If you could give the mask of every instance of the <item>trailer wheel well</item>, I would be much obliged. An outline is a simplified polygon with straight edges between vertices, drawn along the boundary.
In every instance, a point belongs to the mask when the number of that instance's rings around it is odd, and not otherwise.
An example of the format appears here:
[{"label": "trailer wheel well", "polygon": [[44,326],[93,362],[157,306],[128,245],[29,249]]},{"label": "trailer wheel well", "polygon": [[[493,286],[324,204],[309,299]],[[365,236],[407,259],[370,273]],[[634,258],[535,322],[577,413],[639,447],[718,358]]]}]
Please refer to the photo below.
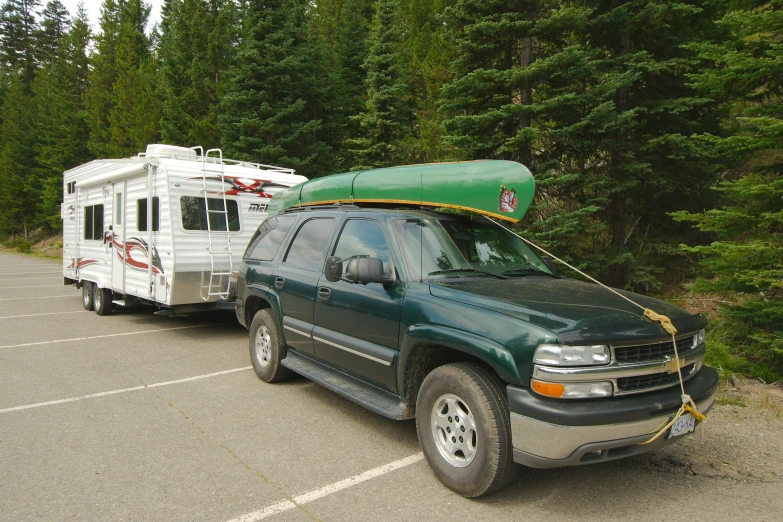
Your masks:
[{"label": "trailer wheel well", "polygon": [[456,362],[472,362],[484,366],[494,373],[493,369],[482,360],[469,354],[448,347],[430,343],[422,343],[415,346],[407,357],[403,378],[403,397],[414,415],[417,398],[421,385],[425,377],[437,367]]},{"label": "trailer wheel well", "polygon": [[257,312],[262,309],[271,308],[271,304],[266,300],[260,297],[256,296],[249,296],[245,303],[245,323],[247,326],[249,328]]}]

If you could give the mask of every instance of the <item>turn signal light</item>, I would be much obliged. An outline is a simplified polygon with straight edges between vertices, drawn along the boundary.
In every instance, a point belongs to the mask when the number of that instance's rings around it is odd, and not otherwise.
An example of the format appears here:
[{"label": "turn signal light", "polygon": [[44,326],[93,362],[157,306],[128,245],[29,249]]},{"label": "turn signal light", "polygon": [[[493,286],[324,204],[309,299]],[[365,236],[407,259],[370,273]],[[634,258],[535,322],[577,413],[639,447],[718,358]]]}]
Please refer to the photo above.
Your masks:
[{"label": "turn signal light", "polygon": [[532,389],[537,393],[544,396],[555,397],[559,398],[563,395],[564,385],[560,384],[543,382],[542,381],[532,380],[531,383]]}]

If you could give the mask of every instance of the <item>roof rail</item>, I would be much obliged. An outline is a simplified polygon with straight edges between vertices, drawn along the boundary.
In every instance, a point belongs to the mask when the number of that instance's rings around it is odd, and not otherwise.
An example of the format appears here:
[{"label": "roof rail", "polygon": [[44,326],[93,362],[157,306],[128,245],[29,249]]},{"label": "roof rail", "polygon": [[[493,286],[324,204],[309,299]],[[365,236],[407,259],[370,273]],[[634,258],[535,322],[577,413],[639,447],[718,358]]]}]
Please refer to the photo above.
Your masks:
[{"label": "roof rail", "polygon": [[294,206],[283,209],[280,213],[285,213],[312,210],[332,210],[336,209],[347,210],[360,210],[363,208],[353,203],[336,202],[329,204],[310,205],[302,206]]}]

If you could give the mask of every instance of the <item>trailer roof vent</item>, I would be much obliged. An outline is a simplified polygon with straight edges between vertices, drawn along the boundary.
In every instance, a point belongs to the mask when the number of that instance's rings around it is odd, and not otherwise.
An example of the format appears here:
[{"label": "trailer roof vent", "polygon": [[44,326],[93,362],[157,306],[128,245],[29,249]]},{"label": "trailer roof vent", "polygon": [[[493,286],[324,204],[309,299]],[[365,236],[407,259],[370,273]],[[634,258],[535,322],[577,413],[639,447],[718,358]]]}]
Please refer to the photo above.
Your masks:
[{"label": "trailer roof vent", "polygon": [[145,157],[166,158],[185,160],[198,160],[200,158],[195,150],[186,147],[182,147],[163,144],[149,144],[146,149]]}]

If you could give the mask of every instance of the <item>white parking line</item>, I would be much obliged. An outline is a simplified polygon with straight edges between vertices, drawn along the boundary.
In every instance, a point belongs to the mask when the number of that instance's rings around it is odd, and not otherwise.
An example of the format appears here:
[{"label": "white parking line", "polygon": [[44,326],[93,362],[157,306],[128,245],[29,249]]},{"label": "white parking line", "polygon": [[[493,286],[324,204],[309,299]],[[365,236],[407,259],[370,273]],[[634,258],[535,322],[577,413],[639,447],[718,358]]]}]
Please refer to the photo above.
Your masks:
[{"label": "white parking line", "polygon": [[26,405],[2,409],[0,409],[0,414],[46,406],[62,404],[80,401],[88,399],[101,397],[125,393],[189,382],[214,377],[252,369],[252,366],[247,366],[213,373],[175,380],[115,390],[76,397]]},{"label": "white parking line", "polygon": [[205,324],[186,326],[158,329],[111,334],[85,337],[53,340],[0,346],[0,349],[7,348],[13,348],[44,345],[88,340],[106,338],[126,336],[178,330],[199,328],[218,325],[224,323],[208,323],[210,324]]},{"label": "white parking line", "polygon": [[246,514],[231,520],[228,522],[254,522],[282,512],[293,509],[300,505],[306,504],[345,489],[415,463],[420,461],[424,458],[422,453],[420,452],[351,477],[295,497],[289,500],[282,501],[257,511]]},{"label": "white parking line", "polygon": [[44,285],[35,285],[13,286],[0,286],[0,290],[5,289],[20,289],[33,288],[56,287],[61,287],[66,286],[61,283],[62,284]]},{"label": "white parking line", "polygon": [[69,294],[62,295],[46,296],[23,297],[15,298],[4,298],[0,299],[0,301],[22,300],[37,299],[45,299],[60,298],[69,297],[73,298],[80,297],[76,294],[73,293]]},{"label": "white parking line", "polygon": [[66,314],[83,313],[87,313],[87,311],[80,310],[78,311],[52,312],[50,313],[28,314],[7,316],[0,316],[0,320],[6,319],[34,317],[43,316],[59,315]]},{"label": "white parking line", "polygon": [[62,279],[63,276],[60,274],[56,275],[40,277],[27,277],[5,278],[0,278],[0,281],[9,281],[28,280],[33,279],[37,280],[46,279]]},{"label": "white parking line", "polygon": [[0,273],[0,275],[6,276],[21,275],[58,275],[62,276],[62,272],[31,272],[22,270],[18,272],[10,272]]}]

